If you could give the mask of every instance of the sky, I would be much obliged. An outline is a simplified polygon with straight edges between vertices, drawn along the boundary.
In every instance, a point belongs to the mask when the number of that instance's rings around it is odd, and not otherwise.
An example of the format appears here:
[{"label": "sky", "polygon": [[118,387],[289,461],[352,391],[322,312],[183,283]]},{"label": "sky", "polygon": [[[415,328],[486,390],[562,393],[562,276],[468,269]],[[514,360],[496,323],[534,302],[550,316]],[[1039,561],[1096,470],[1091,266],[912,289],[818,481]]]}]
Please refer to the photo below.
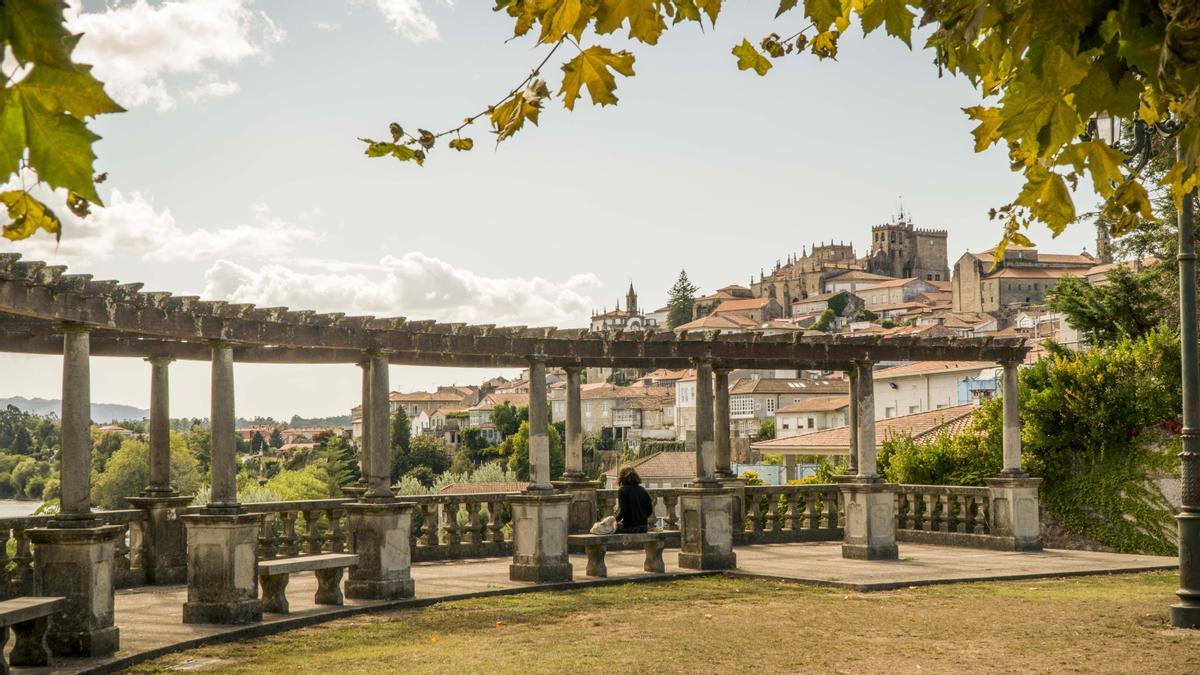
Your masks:
[{"label": "sky", "polygon": [[[128,112],[94,120],[105,207],[83,222],[68,214],[62,238],[0,243],[0,251],[70,266],[73,272],[146,284],[146,289],[291,308],[480,323],[585,326],[592,310],[613,306],[632,281],[645,308],[658,308],[682,268],[704,292],[749,278],[816,241],[852,242],[860,254],[870,249],[870,226],[890,221],[901,206],[918,227],[948,229],[950,266],[963,252],[993,247],[1001,233],[987,211],[1013,199],[1020,184],[1001,148],[975,155],[965,108],[980,101],[968,81],[939,76],[930,54],[881,35],[845,35],[836,62],[803,55],[778,62],[766,78],[738,70],[729,50],[744,37],[794,32],[800,19],[773,21],[773,3],[729,0],[716,27],[676,26],[653,48],[615,36],[588,37],[594,43],[635,52],[637,77],[618,79],[619,106],[563,108],[559,99],[549,102],[538,125],[497,147],[483,124],[468,128],[476,151],[435,150],[425,166],[364,157],[361,136],[386,137],[389,122],[441,131],[499,98],[545,56],[531,37],[510,40],[513,22],[486,2],[435,0],[223,0],[88,2],[71,1],[71,28],[85,33],[76,51]],[[360,395],[358,367],[238,365],[235,372],[238,415],[344,415]],[[0,396],[59,397],[61,358],[0,353]],[[149,406],[149,366],[137,360],[94,358],[92,401]],[[172,415],[207,416],[209,371],[203,362],[172,366]],[[394,389],[409,391],[441,384],[475,384],[494,371],[395,366],[389,375]],[[1094,250],[1094,230],[1083,222],[1054,240],[1043,227],[1029,233],[1044,251]],[[1081,213],[1096,201],[1085,191],[1075,196]],[[555,64],[546,77],[555,88],[560,74]]]}]

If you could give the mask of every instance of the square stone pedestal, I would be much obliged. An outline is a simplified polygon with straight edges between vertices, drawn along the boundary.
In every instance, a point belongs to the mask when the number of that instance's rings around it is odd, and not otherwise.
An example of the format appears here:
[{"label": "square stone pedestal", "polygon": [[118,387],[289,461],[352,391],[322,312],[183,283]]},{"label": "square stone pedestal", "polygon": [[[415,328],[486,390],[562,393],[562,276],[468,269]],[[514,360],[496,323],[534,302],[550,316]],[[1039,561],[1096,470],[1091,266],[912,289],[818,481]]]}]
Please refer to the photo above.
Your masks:
[{"label": "square stone pedestal", "polygon": [[140,528],[131,528],[130,554],[132,566],[145,570],[147,584],[181,584],[187,581],[187,540],[185,527],[180,512],[192,502],[192,496],[169,496],[155,496],[129,497],[125,500],[132,506],[146,512],[147,517]]},{"label": "square stone pedestal", "polygon": [[349,552],[359,555],[360,563],[351,569],[345,584],[345,597],[353,599],[388,600],[414,597],[414,583],[411,577],[411,536],[412,504],[397,502],[361,502],[346,504],[349,536]]},{"label": "square stone pedestal", "polygon": [[734,498],[731,524],[732,523],[734,537],[745,530],[745,491],[746,481],[740,478],[734,477],[721,477],[717,480],[723,488],[729,490]]},{"label": "square stone pedestal", "polygon": [[1012,539],[1013,551],[1037,551],[1042,549],[1039,514],[1039,487],[1042,479],[1019,475],[985,479],[990,495],[991,535]]},{"label": "square stone pedestal", "polygon": [[30,529],[27,534],[34,546],[34,594],[41,596],[61,596],[66,598],[66,608],[51,621],[46,637],[47,645],[55,656],[107,656],[118,650],[119,630],[114,624],[114,554],[116,542],[123,533],[122,526],[107,526],[74,528],[64,527]]},{"label": "square stone pedestal", "polygon": [[597,491],[598,487],[595,482],[583,480],[562,480],[553,482],[554,487],[561,493],[569,494],[571,498],[569,509],[569,533],[574,534],[580,534],[589,533],[591,527],[597,520],[598,510]]},{"label": "square stone pedestal", "polygon": [[736,569],[736,555],[733,551],[733,520],[737,509],[735,503],[737,496],[731,488],[714,487],[710,488],[686,488],[681,490],[679,499],[681,519],[681,550],[679,556],[679,564],[681,568],[704,570]]},{"label": "square stone pedestal", "polygon": [[526,493],[509,497],[512,513],[513,539],[513,561],[510,565],[510,579],[516,581],[547,582],[572,581],[573,571],[568,556],[568,536],[570,508],[573,499],[572,495]]},{"label": "square stone pedestal", "polygon": [[895,526],[896,517],[894,485],[882,482],[869,482],[858,481],[840,483],[845,506],[844,540],[842,554],[844,558],[866,560],[898,560]]},{"label": "square stone pedestal", "polygon": [[183,608],[183,623],[241,624],[261,621],[262,609],[258,594],[257,544],[261,517],[251,514],[233,514],[196,514],[183,517],[186,528],[188,559],[188,599]]}]

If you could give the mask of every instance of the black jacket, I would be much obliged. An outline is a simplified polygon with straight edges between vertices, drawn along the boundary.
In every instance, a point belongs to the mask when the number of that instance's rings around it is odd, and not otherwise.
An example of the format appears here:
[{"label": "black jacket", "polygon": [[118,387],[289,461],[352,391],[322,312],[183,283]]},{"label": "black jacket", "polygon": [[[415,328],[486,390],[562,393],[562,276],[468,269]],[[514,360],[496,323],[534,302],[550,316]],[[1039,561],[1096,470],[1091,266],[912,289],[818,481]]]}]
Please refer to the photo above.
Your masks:
[{"label": "black jacket", "polygon": [[646,532],[648,528],[648,520],[653,514],[653,501],[646,490],[640,485],[622,485],[618,492],[618,532],[627,533]]}]

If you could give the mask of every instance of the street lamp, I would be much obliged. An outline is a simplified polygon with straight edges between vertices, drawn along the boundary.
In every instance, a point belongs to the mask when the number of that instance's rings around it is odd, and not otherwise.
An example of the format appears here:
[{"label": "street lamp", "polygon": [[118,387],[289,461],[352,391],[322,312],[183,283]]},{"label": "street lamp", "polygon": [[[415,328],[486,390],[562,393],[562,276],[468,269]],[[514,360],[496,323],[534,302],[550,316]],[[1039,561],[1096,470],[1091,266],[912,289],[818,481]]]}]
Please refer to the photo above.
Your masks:
[{"label": "street lamp", "polygon": [[[1200,374],[1197,357],[1196,262],[1194,235],[1194,204],[1197,192],[1193,189],[1184,198],[1178,213],[1178,264],[1179,268],[1183,427],[1181,435],[1181,510],[1177,516],[1180,588],[1177,592],[1179,601],[1171,606],[1171,622],[1175,627],[1200,628]],[[1130,156],[1128,162],[1134,171],[1140,171],[1150,159],[1152,134],[1168,138],[1176,134],[1183,126],[1176,121],[1166,121],[1150,125],[1138,120],[1132,123],[1134,134],[1133,148],[1126,151]],[[1117,118],[1102,112],[1088,123],[1086,134],[1088,138],[1096,137],[1115,148],[1122,142],[1123,126]],[[1177,144],[1176,155],[1181,162],[1183,155]]]}]

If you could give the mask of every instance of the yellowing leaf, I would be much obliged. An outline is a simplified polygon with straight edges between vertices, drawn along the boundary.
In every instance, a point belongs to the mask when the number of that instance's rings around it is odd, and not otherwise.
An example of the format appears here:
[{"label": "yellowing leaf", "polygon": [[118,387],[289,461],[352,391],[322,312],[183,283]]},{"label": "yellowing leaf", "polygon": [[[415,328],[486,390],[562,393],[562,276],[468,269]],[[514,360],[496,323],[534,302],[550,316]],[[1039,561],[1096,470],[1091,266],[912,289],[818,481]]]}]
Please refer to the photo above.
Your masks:
[{"label": "yellowing leaf", "polygon": [[1094,188],[1097,194],[1107,197],[1113,193],[1115,184],[1119,183],[1125,178],[1121,168],[1127,158],[1125,154],[1111,147],[1099,139],[1095,138],[1086,144],[1087,148],[1088,165],[1093,181]]},{"label": "yellowing leaf", "polygon": [[584,13],[584,4],[582,0],[537,0],[537,8],[542,29],[539,42],[555,42],[567,35],[573,35],[577,38],[582,34],[582,25],[590,15]]},{"label": "yellowing leaf", "polygon": [[999,127],[1001,123],[1000,110],[994,107],[973,106],[962,109],[973,119],[978,120],[979,124],[972,132],[975,138],[975,152],[981,152],[1000,139]]},{"label": "yellowing leaf", "polygon": [[44,65],[37,65],[13,89],[19,89],[26,100],[35,102],[41,107],[48,110],[61,110],[81,119],[103,113],[124,112],[123,108],[110,98],[103,89],[102,84],[90,74],[90,65],[67,69]]},{"label": "yellowing leaf", "polygon": [[888,34],[900,39],[911,48],[911,32],[915,15],[909,8],[907,0],[864,0],[863,6],[860,12],[864,34],[869,34],[881,25],[885,25]]},{"label": "yellowing leaf", "polygon": [[755,49],[755,47],[744,38],[742,44],[732,48],[731,53],[739,59],[737,65],[739,70],[745,70],[752,69],[762,77],[771,69],[772,65],[768,59]]},{"label": "yellowing leaf", "polygon": [[457,138],[449,141],[448,145],[451,148],[460,151],[469,151],[473,149],[473,139],[469,138]]},{"label": "yellowing leaf", "polygon": [[92,151],[92,143],[100,137],[89,130],[81,120],[68,114],[45,109],[21,95],[22,106],[25,113],[26,142],[29,149],[29,164],[47,184],[76,192],[96,204],[101,203],[93,182],[93,163],[95,156]]},{"label": "yellowing leaf", "polygon": [[714,25],[722,8],[722,0],[694,0],[694,4],[699,10],[704,12],[708,16],[710,23]]},{"label": "yellowing leaf", "polygon": [[1044,223],[1056,234],[1061,232],[1076,216],[1073,202],[1066,184],[1062,176],[1039,165],[1035,165],[1026,172],[1026,182],[1015,203],[1029,208],[1031,215]]},{"label": "yellowing leaf", "polygon": [[1169,189],[1177,209],[1182,209],[1184,196],[1190,192],[1195,191],[1200,183],[1196,174],[1191,175],[1184,179],[1185,169],[1184,163],[1178,161],[1173,164],[1171,168],[1162,178],[1161,184]]},{"label": "yellowing leaf", "polygon": [[837,43],[840,34],[836,31],[827,31],[816,34],[812,39],[809,44],[810,51],[820,58],[836,58],[837,52]]},{"label": "yellowing leaf", "polygon": [[596,7],[594,28],[597,34],[606,34],[616,31],[628,20],[629,26],[629,37],[651,45],[657,44],[659,38],[665,29],[666,25],[656,0],[599,0]]},{"label": "yellowing leaf", "polygon": [[580,96],[580,89],[585,86],[593,103],[601,105],[615,104],[618,100],[614,93],[616,86],[614,71],[628,77],[634,75],[633,65],[635,56],[625,51],[614,52],[601,46],[591,46],[563,65],[562,69],[564,73],[560,91],[564,97],[564,105],[569,109],[573,109],[575,101]]},{"label": "yellowing leaf", "polygon": [[542,102],[549,93],[544,80],[538,79],[500,105],[493,108],[489,111],[489,118],[497,135],[497,143],[511,136],[523,127],[526,119],[536,125],[542,106]]},{"label": "yellowing leaf", "polygon": [[43,203],[21,190],[16,190],[0,193],[0,203],[5,205],[10,222],[3,226],[2,235],[9,240],[20,240],[30,237],[39,229],[56,234],[60,234],[61,223],[57,216]]},{"label": "yellowing leaf", "polygon": [[843,11],[841,0],[804,0],[804,12],[812,21],[817,30],[822,32],[827,31],[832,24],[842,15]]},{"label": "yellowing leaf", "polygon": [[781,0],[775,16],[777,18],[783,14],[795,8],[798,4],[798,0]]}]

